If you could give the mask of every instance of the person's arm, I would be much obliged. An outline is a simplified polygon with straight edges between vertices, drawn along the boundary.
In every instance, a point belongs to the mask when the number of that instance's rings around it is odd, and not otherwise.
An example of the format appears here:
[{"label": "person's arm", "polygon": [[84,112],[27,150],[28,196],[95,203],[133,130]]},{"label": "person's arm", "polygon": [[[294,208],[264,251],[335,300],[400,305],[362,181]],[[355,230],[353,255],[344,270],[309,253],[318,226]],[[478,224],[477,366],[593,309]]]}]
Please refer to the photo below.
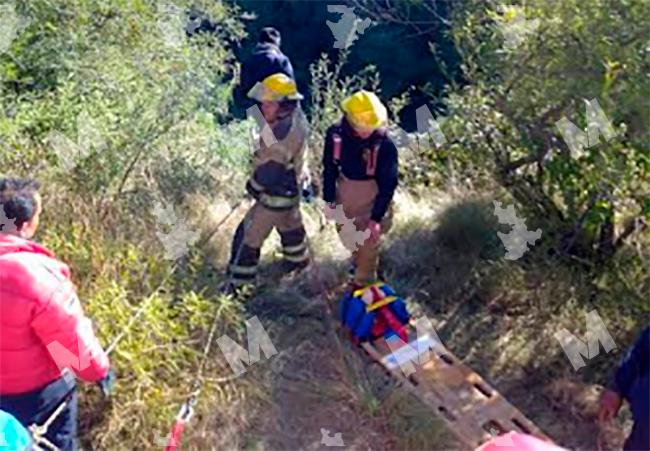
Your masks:
[{"label": "person's arm", "polygon": [[323,198],[328,204],[332,204],[336,202],[336,185],[339,174],[339,170],[334,160],[333,149],[333,133],[329,130],[325,139],[322,164],[323,162]]},{"label": "person's arm", "polygon": [[298,147],[295,152],[295,156],[293,157],[293,161],[297,177],[301,184],[306,179],[310,179],[308,163],[309,157],[309,124],[306,117],[301,109],[298,109],[295,113],[294,120],[296,122],[296,133],[299,133],[300,138]]},{"label": "person's arm", "polygon": [[283,71],[286,75],[295,80],[294,71],[293,67],[289,58],[285,55],[282,62]]},{"label": "person's arm", "polygon": [[650,360],[650,326],[644,330],[639,338],[629,350],[621,362],[609,387],[602,393],[599,404],[598,418],[600,422],[604,423],[608,422],[617,415],[622,403],[623,399],[628,397],[630,391],[636,379],[649,370]]},{"label": "person's arm", "polygon": [[378,187],[378,194],[375,200],[371,215],[371,220],[376,223],[380,223],[385,215],[391,203],[396,189],[398,185],[399,172],[398,167],[398,157],[397,150],[392,141],[386,139],[379,150],[378,162],[375,176]]},{"label": "person's arm", "polygon": [[631,388],[636,380],[640,377],[643,372],[648,370],[650,355],[650,327],[647,327],[642,333],[624,357],[618,369],[610,386],[610,388],[618,393],[623,398],[627,397]]},{"label": "person's arm", "polygon": [[65,281],[57,286],[48,301],[41,304],[34,313],[31,323],[31,327],[44,345],[59,368],[69,368],[81,379],[89,382],[100,381],[107,376],[110,366],[108,357],[99,342],[93,331],[90,319],[85,316],[73,285],[70,281]]}]

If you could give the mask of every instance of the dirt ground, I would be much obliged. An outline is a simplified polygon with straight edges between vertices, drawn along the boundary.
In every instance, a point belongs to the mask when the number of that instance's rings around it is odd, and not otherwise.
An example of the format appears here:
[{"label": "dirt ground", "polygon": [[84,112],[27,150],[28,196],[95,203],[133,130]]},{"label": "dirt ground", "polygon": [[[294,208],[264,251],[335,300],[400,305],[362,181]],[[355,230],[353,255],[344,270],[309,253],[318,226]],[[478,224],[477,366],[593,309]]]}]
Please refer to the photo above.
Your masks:
[{"label": "dirt ground", "polygon": [[[335,238],[331,230],[321,231],[316,229],[318,221],[313,219],[307,223],[317,257],[318,267],[311,267],[298,276],[283,277],[272,262],[279,260],[267,252],[262,269],[264,284],[247,306],[248,313],[257,315],[270,330],[279,353],[263,364],[257,373],[268,392],[267,404],[260,409],[248,432],[247,449],[282,451],[328,449],[323,443],[323,433],[340,434],[346,450],[460,450],[465,449],[430,411],[393,383],[381,370],[337,332],[336,321],[326,306],[323,291],[335,298],[345,278],[346,254],[327,247]],[[619,449],[629,426],[629,414],[607,431],[601,433],[594,420],[600,387],[583,382],[582,375],[569,370],[569,362],[556,348],[548,322],[535,321],[535,315],[519,313],[516,305],[499,306],[498,298],[493,304],[469,292],[455,303],[437,303],[435,293],[425,291],[417,279],[410,279],[403,273],[425,265],[440,283],[451,284],[458,278],[458,267],[448,264],[452,257],[439,252],[420,261],[417,252],[407,251],[407,261],[388,258],[384,263],[390,277],[401,275],[397,288],[412,300],[416,298],[415,309],[433,319],[437,331],[449,350],[480,374],[561,446],[577,450]],[[427,245],[419,236],[419,247]],[[606,358],[619,358],[619,353]],[[277,241],[267,247],[277,246]]]}]

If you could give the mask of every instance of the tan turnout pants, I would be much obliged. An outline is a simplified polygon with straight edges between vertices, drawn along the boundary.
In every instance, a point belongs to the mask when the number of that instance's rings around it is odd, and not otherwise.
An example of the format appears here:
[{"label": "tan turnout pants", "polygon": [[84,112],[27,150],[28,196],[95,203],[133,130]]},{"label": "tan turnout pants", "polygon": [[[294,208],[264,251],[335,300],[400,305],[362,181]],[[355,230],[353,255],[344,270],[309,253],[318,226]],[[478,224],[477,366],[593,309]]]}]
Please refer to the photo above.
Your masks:
[{"label": "tan turnout pants", "polygon": [[257,201],[250,209],[237,229],[233,240],[229,271],[234,285],[242,285],[248,283],[253,283],[256,275],[262,246],[274,228],[279,231],[285,260],[297,264],[304,264],[309,260],[309,254],[305,231],[299,206],[295,207],[290,210],[273,210],[266,207]]},{"label": "tan turnout pants", "polygon": [[[350,180],[342,176],[340,176],[337,187],[337,204],[341,204],[347,218],[352,219],[357,230],[364,231],[368,226],[371,219],[371,214],[378,191],[377,185],[374,180],[364,180],[360,181]],[[375,282],[377,278],[377,271],[379,260],[379,242],[373,243],[369,238],[353,252],[353,258],[356,268],[354,278],[354,282],[361,285],[367,285]],[[392,225],[392,206],[381,221],[382,231],[382,236],[389,231]],[[344,227],[336,225],[340,236]]]},{"label": "tan turnout pants", "polygon": [[261,248],[263,244],[275,227],[281,235],[294,230],[303,229],[303,225],[301,213],[299,207],[284,211],[272,210],[257,202],[249,210],[245,219],[249,221],[249,225],[247,230],[244,235],[244,243],[250,247]]}]

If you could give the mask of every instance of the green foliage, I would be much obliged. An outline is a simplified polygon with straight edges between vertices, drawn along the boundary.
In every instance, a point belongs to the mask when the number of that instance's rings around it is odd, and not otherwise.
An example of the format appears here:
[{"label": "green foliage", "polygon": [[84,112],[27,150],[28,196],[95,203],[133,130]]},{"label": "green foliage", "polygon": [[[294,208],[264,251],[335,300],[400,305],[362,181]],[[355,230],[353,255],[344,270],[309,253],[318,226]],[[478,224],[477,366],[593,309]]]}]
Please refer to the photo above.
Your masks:
[{"label": "green foliage", "polygon": [[[547,221],[547,227],[555,231],[558,249],[601,261],[608,258],[624,244],[621,239],[642,230],[637,219],[648,218],[644,208],[650,193],[650,133],[646,124],[650,111],[643,92],[647,90],[647,60],[648,2],[643,0],[622,3],[604,0],[587,2],[570,1],[560,4],[529,0],[522,8],[500,13],[493,1],[466,1],[454,11],[454,37],[463,60],[465,75],[472,85],[448,93],[450,119],[442,128],[450,144],[443,152],[431,152],[431,168],[459,178],[473,177],[473,184],[488,184],[495,179],[511,193],[527,213]],[[596,98],[618,135],[607,142],[602,138],[578,157],[572,155],[555,125],[564,116],[585,131],[587,126],[584,101]],[[538,27],[515,48],[505,46],[503,30],[518,15],[538,22]]]},{"label": "green foliage", "polygon": [[[430,88],[437,92],[444,86],[445,78],[436,70],[442,59],[452,66],[456,57],[451,40],[444,35],[445,26],[439,17],[425,17],[423,8],[410,8],[404,0],[391,3],[391,11],[401,10],[412,19],[421,21],[414,27],[405,21],[391,21],[389,14],[375,14],[384,12],[380,2],[373,0],[347,0],[343,2],[333,2],[329,4],[344,3],[353,8],[360,19],[371,18],[376,23],[361,34],[349,49],[346,65],[341,73],[343,77],[356,75],[371,63],[382,75],[382,92],[388,97],[398,96],[413,86]],[[328,12],[328,2],[281,0],[266,1],[250,0],[230,0],[256,18],[245,26],[251,38],[241,52],[243,57],[256,40],[257,34],[261,27],[272,25],[282,33],[282,48],[292,60],[300,89],[307,86],[313,81],[309,66],[324,54],[336,62],[339,49],[334,48],[335,39],[327,22],[337,22],[339,14]],[[440,60],[429,58],[429,42],[437,42]],[[441,15],[447,14],[445,6],[437,8]],[[411,3],[430,3],[417,0]]]},{"label": "green foliage", "polygon": [[[233,73],[232,55],[225,42],[239,39],[244,33],[229,8],[218,2],[175,2],[181,9],[174,12],[153,1],[73,1],[60,4],[44,0],[16,2],[17,14],[28,18],[30,25],[19,33],[6,54],[0,56],[1,95],[0,120],[0,167],[14,175],[34,175],[43,183],[44,215],[40,240],[70,266],[86,312],[92,317],[102,344],[107,344],[126,329],[134,313],[143,306],[142,316],[129,329],[110,358],[119,378],[111,405],[102,402],[91,385],[84,390],[80,419],[83,444],[98,449],[153,449],[165,437],[199,367],[203,345],[215,315],[221,330],[240,332],[244,317],[240,301],[215,294],[220,279],[205,261],[203,249],[195,249],[171,277],[172,262],[164,259],[151,211],[154,201],[181,205],[189,194],[212,193],[218,188],[223,197],[234,199],[248,155],[247,123],[214,126],[227,112]],[[229,383],[223,385],[218,378],[232,374],[224,359],[211,353],[205,368],[207,376],[197,410],[201,418],[184,439],[199,444],[201,423],[214,415],[232,416],[235,425],[241,413],[233,412],[231,403],[251,399],[256,390]],[[200,7],[218,26],[217,34],[186,37],[183,26],[184,11],[191,6]],[[75,156],[71,167],[63,165],[66,152]],[[209,436],[210,442],[219,443],[220,437]]]},{"label": "green foliage", "polygon": [[[17,12],[31,21],[0,58],[0,167],[19,175],[34,175],[44,183],[45,211],[41,241],[72,267],[76,285],[103,343],[107,343],[126,327],[132,314],[147,301],[143,314],[112,355],[119,377],[113,404],[104,406],[91,388],[84,391],[81,420],[84,445],[100,449],[152,449],[155,437],[164,437],[195,375],[213,315],[217,314],[218,332],[242,333],[245,306],[238,300],[216,294],[220,273],[207,263],[208,254],[227,249],[229,236],[211,241],[212,249],[194,248],[173,276],[167,277],[173,264],[165,260],[151,211],[153,202],[169,202],[202,219],[211,215],[208,207],[196,208],[191,196],[221,200],[226,205],[239,201],[249,155],[248,121],[221,123],[226,116],[237,68],[229,47],[245,35],[235,10],[219,1],[176,1],[181,10],[193,6],[205,12],[217,26],[217,33],[184,38],[180,20],[155,1],[73,0],[58,4],[49,0],[17,1]],[[516,18],[517,11],[498,13],[496,1],[465,0],[454,3],[452,33],[432,48],[461,55],[465,87],[448,75],[438,53],[433,59],[450,83],[445,93],[447,121],[442,124],[448,143],[438,149],[422,138],[403,167],[405,188],[426,184],[449,187],[454,200],[441,214],[422,216],[420,206],[441,212],[439,200],[425,194],[409,213],[403,196],[399,206],[410,224],[395,228],[387,261],[399,288],[419,296],[425,289],[440,311],[472,292],[495,308],[525,311],[538,302],[535,317],[586,310],[592,301],[616,317],[616,325],[630,331],[639,312],[647,312],[648,272],[648,238],[637,238],[642,218],[650,216],[650,156],[648,152],[647,56],[648,0],[529,1],[523,6],[527,16],[541,20],[539,29],[516,49],[505,48],[500,26]],[[325,53],[311,65],[312,147],[320,150],[325,129],[340,118],[340,100],[360,87],[380,91],[379,67],[389,66],[387,94],[393,95],[402,83],[422,82],[420,61],[408,68],[414,79],[403,80],[402,62],[410,52],[396,56],[385,51],[382,40],[401,33],[383,28],[374,36],[370,54],[341,52],[334,61]],[[200,448],[235,448],[226,439],[246,428],[255,409],[245,409],[262,391],[241,381],[223,384],[220,377],[230,372],[216,353],[208,361],[206,382],[195,422],[185,439]],[[557,248],[591,269],[594,261],[607,263],[609,271],[558,267],[555,260],[518,265],[500,260],[502,249],[491,205],[482,195],[459,204],[456,190],[464,184],[476,191],[511,195],[549,243],[535,249]],[[573,159],[554,125],[564,115],[583,128],[587,126],[582,99],[597,98],[619,135]],[[403,398],[384,403],[370,391],[358,404],[373,418],[392,408],[406,414],[388,428],[409,432],[399,445],[412,448],[431,446],[430,429],[439,427]],[[412,0],[394,9],[408,19],[439,21],[425,14],[448,14],[421,0]],[[410,96],[404,94],[387,101],[393,114],[402,109]],[[81,152],[70,170],[64,169],[61,151]],[[269,309],[278,315],[277,303],[288,297],[271,289]],[[231,436],[215,430],[214,418],[227,418]],[[291,4],[261,5],[260,10],[278,9],[281,15]],[[294,38],[294,45],[311,52],[316,45]],[[328,240],[317,240],[326,254],[330,252]],[[529,336],[520,333],[511,342],[519,344]],[[438,88],[442,73],[429,74]],[[444,45],[450,38],[457,44],[453,52]],[[297,331],[313,335],[311,326]],[[385,25],[403,16],[386,17]]]},{"label": "green foliage", "polygon": [[388,417],[388,426],[398,437],[396,449],[441,449],[441,442],[446,445],[452,442],[451,434],[445,427],[441,419],[434,417],[429,414],[430,407],[423,404],[413,394],[397,391],[387,401],[384,409],[389,412],[399,412],[399,415],[393,414]]},{"label": "green foliage", "polygon": [[[216,294],[215,286],[219,281],[205,262],[202,250],[195,250],[173,277],[169,277],[171,262],[163,259],[159,251],[161,247],[152,232],[157,226],[145,218],[122,221],[118,218],[128,216],[128,211],[114,206],[107,218],[103,218],[76,193],[63,191],[46,197],[41,240],[73,268],[73,276],[86,311],[92,319],[101,342],[107,345],[123,332],[122,339],[110,358],[117,375],[117,385],[111,404],[102,403],[95,389],[89,385],[84,390],[80,418],[82,441],[96,449],[119,449],[129,442],[129,449],[153,449],[156,438],[165,437],[181,403],[188,394],[202,358],[203,346],[215,315],[222,331],[228,330],[232,337],[238,337],[244,317],[241,301]],[[197,411],[201,417],[219,410],[224,415],[232,415],[230,402],[234,399],[241,400],[255,393],[239,384],[218,382],[220,378],[228,379],[232,373],[216,346],[208,358],[204,373],[206,377]],[[184,439],[196,443],[201,419]],[[133,316],[141,308],[145,308],[138,320],[129,326]]]},{"label": "green foliage", "polygon": [[340,52],[338,59],[335,63],[331,62],[327,55],[323,54],[318,61],[310,66],[312,84],[310,89],[312,100],[312,129],[318,136],[322,137],[329,126],[340,119],[342,114],[340,107],[341,101],[356,91],[363,89],[378,92],[380,82],[378,74],[373,66],[367,66],[363,71],[351,76],[344,76],[343,69],[348,60],[349,52],[344,50]]},{"label": "green foliage", "polygon": [[440,223],[437,229],[437,235],[441,245],[454,252],[470,255],[475,253],[484,258],[495,258],[503,256],[503,247],[497,236],[498,225],[497,219],[493,212],[494,208],[491,202],[480,200],[469,200],[447,208],[440,218]]},{"label": "green foliage", "polygon": [[[205,2],[205,10],[220,27],[217,35],[199,35],[187,40],[183,27],[182,10],[172,14],[156,2],[117,3],[113,2],[77,2],[60,9],[45,1],[19,2],[17,10],[30,18],[32,24],[23,32],[6,57],[0,59],[4,116],[0,121],[0,129],[6,131],[5,149],[0,160],[11,167],[22,166],[26,172],[35,171],[43,158],[60,164],[60,149],[53,148],[51,134],[56,131],[69,139],[65,142],[80,144],[79,118],[84,114],[90,118],[105,144],[105,151],[98,152],[88,148],[81,149],[91,162],[81,173],[72,173],[76,188],[88,194],[103,192],[117,196],[134,184],[144,165],[155,160],[159,148],[179,132],[179,124],[187,121],[211,127],[212,123],[196,115],[210,113],[217,119],[226,113],[229,92],[225,81],[231,74],[231,57],[223,39],[241,36],[242,30],[228,18],[228,9],[217,2]],[[178,6],[188,8],[190,3]]]}]

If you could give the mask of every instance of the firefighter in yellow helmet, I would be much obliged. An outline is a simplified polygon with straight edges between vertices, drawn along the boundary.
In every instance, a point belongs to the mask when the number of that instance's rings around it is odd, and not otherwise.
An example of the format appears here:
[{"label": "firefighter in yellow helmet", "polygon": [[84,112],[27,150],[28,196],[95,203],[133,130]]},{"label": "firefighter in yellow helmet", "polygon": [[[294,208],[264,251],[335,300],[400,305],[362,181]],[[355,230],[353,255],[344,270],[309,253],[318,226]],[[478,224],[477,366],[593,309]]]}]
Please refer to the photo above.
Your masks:
[{"label": "firefighter in yellow helmet", "polygon": [[257,102],[262,117],[261,130],[258,147],[253,156],[252,173],[246,185],[247,192],[256,200],[237,230],[233,240],[231,256],[228,270],[231,284],[228,288],[233,289],[255,281],[262,245],[274,228],[278,230],[283,248],[286,271],[301,269],[308,265],[309,256],[305,232],[300,211],[301,187],[309,175],[307,164],[308,144],[308,124],[298,102],[304,97],[297,91],[296,83],[284,73],[277,73],[257,82],[247,95]]},{"label": "firefighter in yellow helmet", "polygon": [[[325,140],[325,147],[323,157],[323,196],[327,205],[325,215],[330,218],[334,218],[339,226],[339,233],[346,247],[350,248],[350,239],[342,234],[349,233],[350,227],[341,226],[342,220],[352,220],[358,232],[363,232],[367,237],[360,245],[357,241],[352,250],[354,271],[353,289],[375,282],[377,277],[378,255],[378,247],[381,235],[387,232],[391,224],[391,205],[398,182],[398,159],[396,147],[387,134],[386,126],[388,117],[386,108],[374,93],[362,90],[345,99],[341,105],[344,115],[340,121],[328,129]],[[341,210],[338,206],[342,207],[344,218],[340,215]]]}]

